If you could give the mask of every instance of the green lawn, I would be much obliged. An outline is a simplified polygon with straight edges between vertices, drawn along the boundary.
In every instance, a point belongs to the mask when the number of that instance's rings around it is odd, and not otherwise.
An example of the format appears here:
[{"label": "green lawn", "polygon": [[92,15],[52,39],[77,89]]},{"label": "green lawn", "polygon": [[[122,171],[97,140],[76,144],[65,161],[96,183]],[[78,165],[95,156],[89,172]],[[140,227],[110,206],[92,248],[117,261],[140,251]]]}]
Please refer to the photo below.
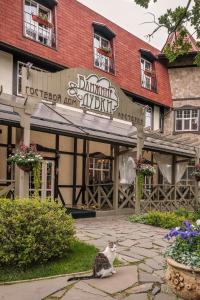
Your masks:
[{"label": "green lawn", "polygon": [[93,264],[95,256],[98,250],[93,246],[79,241],[75,241],[73,248],[69,254],[65,257],[61,259],[54,260],[41,265],[37,265],[30,267],[26,270],[22,271],[21,269],[11,268],[0,268],[0,282],[21,280],[44,277],[62,274],[66,274],[70,273],[86,271],[92,269]]}]

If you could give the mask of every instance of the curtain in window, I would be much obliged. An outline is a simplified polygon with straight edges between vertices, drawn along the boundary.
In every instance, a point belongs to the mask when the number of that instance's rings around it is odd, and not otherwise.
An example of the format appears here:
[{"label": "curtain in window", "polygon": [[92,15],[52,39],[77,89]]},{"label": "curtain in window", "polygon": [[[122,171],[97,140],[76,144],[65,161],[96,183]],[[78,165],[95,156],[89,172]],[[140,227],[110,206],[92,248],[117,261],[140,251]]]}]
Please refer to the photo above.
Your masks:
[{"label": "curtain in window", "polygon": [[154,155],[159,168],[164,178],[171,184],[172,182],[172,155],[168,155],[156,153]]},{"label": "curtain in window", "polygon": [[[168,183],[172,184],[172,155],[168,155],[156,153],[154,155],[157,162],[159,168],[163,176],[168,182]],[[177,162],[175,166],[175,184],[179,182],[184,174],[186,170],[188,163],[189,162],[185,161],[183,162]]]},{"label": "curtain in window", "polygon": [[136,176],[136,165],[133,158],[129,155],[131,154],[124,154],[119,156],[119,165],[120,179],[120,183],[123,184],[131,184],[133,183]]},{"label": "curtain in window", "polygon": [[186,170],[188,165],[188,161],[183,161],[185,162],[180,162],[176,163],[175,171],[176,169],[175,183],[178,183],[180,181],[184,174]]}]

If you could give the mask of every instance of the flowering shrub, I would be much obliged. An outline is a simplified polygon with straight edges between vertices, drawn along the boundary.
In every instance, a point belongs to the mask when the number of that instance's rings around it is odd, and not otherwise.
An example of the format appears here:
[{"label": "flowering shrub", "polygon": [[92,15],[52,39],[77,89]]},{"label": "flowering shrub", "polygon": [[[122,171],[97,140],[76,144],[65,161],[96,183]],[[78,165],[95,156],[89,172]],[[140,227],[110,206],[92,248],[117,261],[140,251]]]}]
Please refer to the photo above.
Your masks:
[{"label": "flowering shrub", "polygon": [[168,248],[165,253],[165,257],[170,257],[176,261],[183,264],[196,268],[200,268],[200,220],[197,220],[195,225],[193,225],[187,221],[184,221],[180,227],[173,228],[165,237],[165,238],[169,240],[174,237],[175,239],[172,245],[168,247]]},{"label": "flowering shrub", "polygon": [[32,146],[30,147],[23,145],[22,145],[16,150],[15,154],[14,154],[8,158],[8,162],[15,163],[20,166],[32,165],[33,166],[38,164],[42,161],[43,157],[36,151],[35,147]]}]

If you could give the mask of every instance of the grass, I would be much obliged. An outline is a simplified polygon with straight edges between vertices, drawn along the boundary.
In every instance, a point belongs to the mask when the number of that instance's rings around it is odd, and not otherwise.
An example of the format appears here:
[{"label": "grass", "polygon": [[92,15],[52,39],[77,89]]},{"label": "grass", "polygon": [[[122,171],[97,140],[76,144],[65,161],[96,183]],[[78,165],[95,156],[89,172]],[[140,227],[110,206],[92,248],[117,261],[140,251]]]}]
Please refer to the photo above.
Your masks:
[{"label": "grass", "polygon": [[80,241],[76,241],[73,247],[66,257],[52,261],[50,261],[45,264],[37,265],[29,267],[27,270],[23,270],[11,267],[0,268],[0,282],[13,281],[29,279],[45,277],[64,274],[87,271],[92,269],[93,264],[95,256],[98,251],[94,246],[85,243]]}]

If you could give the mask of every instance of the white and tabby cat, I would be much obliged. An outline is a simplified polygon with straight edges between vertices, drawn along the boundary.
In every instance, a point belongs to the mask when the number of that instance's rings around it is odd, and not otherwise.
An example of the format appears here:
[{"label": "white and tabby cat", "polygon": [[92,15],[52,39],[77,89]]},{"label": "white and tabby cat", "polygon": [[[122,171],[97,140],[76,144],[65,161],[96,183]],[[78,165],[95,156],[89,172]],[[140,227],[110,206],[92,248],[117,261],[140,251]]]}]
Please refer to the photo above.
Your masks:
[{"label": "white and tabby cat", "polygon": [[116,243],[114,242],[110,242],[109,240],[108,245],[103,252],[99,252],[96,257],[95,260],[93,268],[93,275],[89,276],[73,277],[68,279],[68,281],[76,280],[80,280],[96,278],[102,278],[110,276],[116,272],[113,266],[113,263],[116,257],[116,248],[117,250]]}]

